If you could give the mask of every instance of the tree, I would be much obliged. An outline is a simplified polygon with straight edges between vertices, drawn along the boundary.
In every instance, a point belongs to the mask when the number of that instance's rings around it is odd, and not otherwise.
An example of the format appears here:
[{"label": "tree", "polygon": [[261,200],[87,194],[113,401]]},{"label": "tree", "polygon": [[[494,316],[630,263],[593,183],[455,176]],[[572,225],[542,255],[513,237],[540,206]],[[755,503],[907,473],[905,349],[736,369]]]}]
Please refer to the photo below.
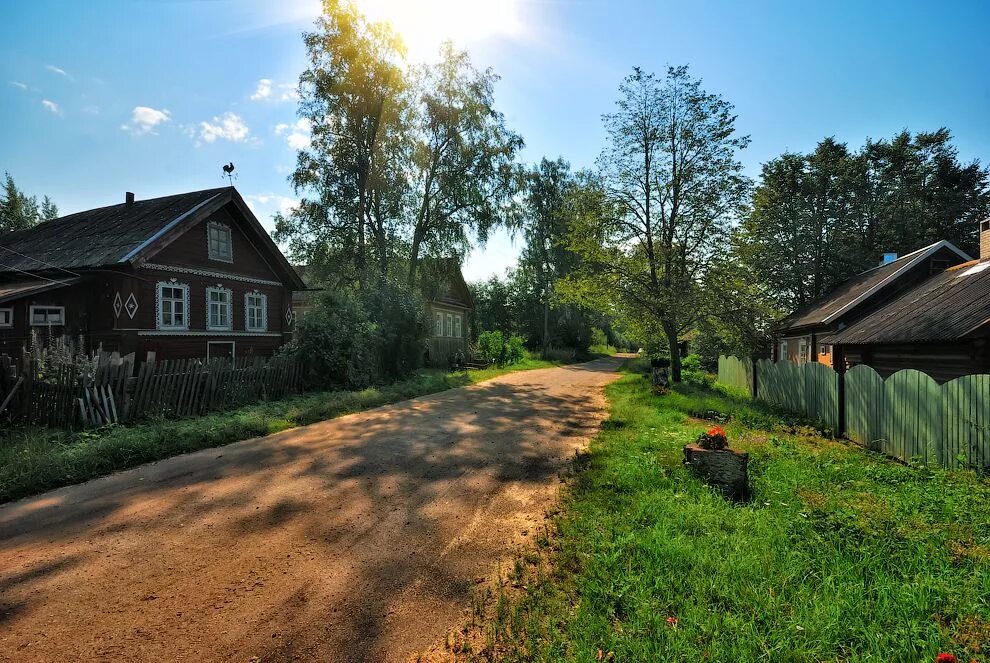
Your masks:
[{"label": "tree", "polygon": [[276,216],[276,240],[288,241],[295,258],[317,268],[331,266],[339,281],[365,281],[371,259],[381,280],[386,276],[403,217],[403,201],[407,188],[405,177],[410,146],[411,88],[401,61],[404,46],[388,25],[368,22],[349,0],[324,0],[323,13],[317,21],[317,30],[303,35],[310,64],[300,78],[300,116],[309,122],[311,134],[310,145],[298,153],[296,170],[290,178],[297,192],[307,193],[289,217]]},{"label": "tree", "polygon": [[58,209],[48,196],[44,196],[40,205],[35,196],[29,196],[18,189],[10,173],[5,173],[2,195],[0,195],[0,233],[10,232],[25,229],[44,221],[49,221],[58,217]]},{"label": "tree", "polygon": [[832,138],[822,140],[811,155],[787,153],[765,164],[753,197],[752,206],[737,235],[736,255],[750,273],[764,285],[778,308],[789,311],[811,303],[854,274],[877,265],[882,252],[905,254],[945,238],[965,250],[975,254],[978,222],[990,212],[989,172],[977,162],[961,164],[947,129],[927,133],[900,132],[890,140],[869,141],[855,153]]},{"label": "tree", "polygon": [[424,251],[437,257],[449,257],[451,253],[464,255],[469,245],[469,230],[473,230],[481,241],[485,240],[490,229],[505,221],[505,209],[511,202],[516,186],[513,164],[516,152],[524,145],[522,139],[506,127],[504,116],[494,108],[494,85],[498,78],[491,70],[479,71],[472,66],[466,52],[456,51],[448,41],[443,45],[439,63],[422,69],[419,76],[420,108],[412,160],[412,177],[413,215],[408,270],[409,284],[414,284],[421,255]]},{"label": "tree", "polygon": [[600,183],[581,195],[571,223],[571,248],[583,258],[579,273],[564,282],[563,291],[576,301],[597,302],[603,310],[613,309],[628,328],[641,338],[663,337],[670,353],[673,380],[680,381],[679,335],[697,321],[703,308],[701,282],[713,261],[727,251],[729,221],[740,212],[748,191],[748,182],[742,175],[737,153],[748,144],[748,138],[736,135],[732,106],[719,96],[702,91],[700,81],[691,78],[686,67],[670,67],[662,80],[638,68],[622,82],[616,112],[603,117],[610,142],[599,159]]}]

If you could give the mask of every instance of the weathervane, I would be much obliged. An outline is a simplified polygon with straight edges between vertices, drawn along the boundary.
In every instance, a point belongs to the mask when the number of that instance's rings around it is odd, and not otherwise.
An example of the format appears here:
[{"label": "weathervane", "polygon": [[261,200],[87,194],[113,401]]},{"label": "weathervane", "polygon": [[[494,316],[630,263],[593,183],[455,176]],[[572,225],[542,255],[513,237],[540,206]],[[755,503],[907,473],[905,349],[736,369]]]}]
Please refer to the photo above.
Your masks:
[{"label": "weathervane", "polygon": [[232,180],[234,176],[233,174],[235,169],[233,162],[227,164],[222,166],[224,174],[222,177],[227,177],[231,187],[232,185]]}]

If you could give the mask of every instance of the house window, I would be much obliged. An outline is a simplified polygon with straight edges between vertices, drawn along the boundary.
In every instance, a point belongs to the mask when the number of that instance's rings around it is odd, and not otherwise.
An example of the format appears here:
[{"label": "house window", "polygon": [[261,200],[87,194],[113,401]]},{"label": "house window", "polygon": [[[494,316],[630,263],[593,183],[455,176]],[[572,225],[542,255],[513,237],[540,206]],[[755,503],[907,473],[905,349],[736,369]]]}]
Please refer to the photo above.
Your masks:
[{"label": "house window", "polygon": [[446,316],[445,336],[449,337],[453,335],[453,315],[449,313]]},{"label": "house window", "polygon": [[462,334],[462,328],[461,330],[462,320],[461,315],[455,315],[454,320],[454,337],[460,338]]},{"label": "house window", "polygon": [[211,330],[229,330],[232,328],[231,319],[231,307],[232,295],[231,290],[219,286],[207,288],[207,302],[208,306],[207,315],[207,328]]},{"label": "house window", "polygon": [[0,308],[0,328],[13,328],[13,308]]},{"label": "house window", "polygon": [[798,357],[798,361],[806,361],[808,358],[808,344],[806,339],[803,338],[799,340]]},{"label": "house window", "polygon": [[207,223],[208,243],[208,253],[211,260],[227,262],[232,262],[231,229],[226,224],[212,221]]},{"label": "house window", "polygon": [[787,348],[788,345],[786,341],[781,341],[779,346],[778,361],[784,360],[788,359],[788,355]]},{"label": "house window", "polygon": [[824,344],[820,344],[820,355],[827,355],[829,354],[828,350],[828,346]]},{"label": "house window", "polygon": [[64,307],[36,306],[30,306],[30,317],[31,325],[38,326],[64,325],[65,320]]},{"label": "house window", "polygon": [[990,231],[990,218],[983,220],[980,224],[980,228],[981,232],[986,231]]},{"label": "house window", "polygon": [[435,336],[439,337],[443,336],[443,315],[439,312],[435,312]]},{"label": "house window", "polygon": [[158,318],[157,323],[158,329],[188,329],[188,285],[172,282],[166,283],[162,282],[158,284],[157,296],[158,300]]},{"label": "house window", "polygon": [[267,331],[267,296],[256,292],[245,294],[245,329],[249,331]]}]

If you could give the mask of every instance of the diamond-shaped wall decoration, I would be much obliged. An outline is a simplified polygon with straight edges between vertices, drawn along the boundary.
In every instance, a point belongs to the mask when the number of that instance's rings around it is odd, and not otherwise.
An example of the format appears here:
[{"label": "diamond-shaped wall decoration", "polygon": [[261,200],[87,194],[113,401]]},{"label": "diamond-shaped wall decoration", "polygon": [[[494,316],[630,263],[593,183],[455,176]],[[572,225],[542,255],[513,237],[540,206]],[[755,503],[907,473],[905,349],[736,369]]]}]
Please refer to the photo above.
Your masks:
[{"label": "diamond-shaped wall decoration", "polygon": [[132,292],[127,299],[124,305],[124,307],[128,314],[131,320],[133,319],[138,309],[138,303],[135,296],[133,292]]},{"label": "diamond-shaped wall decoration", "polygon": [[293,324],[295,317],[293,309],[292,310],[291,306],[286,310],[285,319],[287,324],[291,326]]},{"label": "diamond-shaped wall decoration", "polygon": [[122,309],[123,304],[121,296],[119,290],[115,295],[113,302],[113,308],[116,317],[119,317]]}]

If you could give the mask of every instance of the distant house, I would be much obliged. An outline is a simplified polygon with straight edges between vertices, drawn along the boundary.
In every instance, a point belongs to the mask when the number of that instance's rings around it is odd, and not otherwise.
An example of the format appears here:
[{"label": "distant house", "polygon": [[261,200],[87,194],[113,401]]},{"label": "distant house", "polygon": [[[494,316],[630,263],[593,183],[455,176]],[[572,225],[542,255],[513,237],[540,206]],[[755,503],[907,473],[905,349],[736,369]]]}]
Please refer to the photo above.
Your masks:
[{"label": "distant house", "polygon": [[815,302],[796,311],[779,323],[773,350],[774,360],[786,359],[796,362],[816,361],[830,366],[834,364],[833,348],[835,335],[885,306],[892,300],[949,268],[970,261],[971,257],[947,241],[940,241],[899,258],[893,254],[886,254],[881,264],[849,279]]},{"label": "distant house", "polygon": [[129,192],[124,203],[73,214],[21,231],[0,235],[0,353],[17,353],[33,332],[41,338],[63,334],[84,339],[89,346],[124,353],[153,351],[161,358],[269,355],[290,337],[294,319],[290,297],[304,284],[234,188],[226,187],[139,201]]}]

